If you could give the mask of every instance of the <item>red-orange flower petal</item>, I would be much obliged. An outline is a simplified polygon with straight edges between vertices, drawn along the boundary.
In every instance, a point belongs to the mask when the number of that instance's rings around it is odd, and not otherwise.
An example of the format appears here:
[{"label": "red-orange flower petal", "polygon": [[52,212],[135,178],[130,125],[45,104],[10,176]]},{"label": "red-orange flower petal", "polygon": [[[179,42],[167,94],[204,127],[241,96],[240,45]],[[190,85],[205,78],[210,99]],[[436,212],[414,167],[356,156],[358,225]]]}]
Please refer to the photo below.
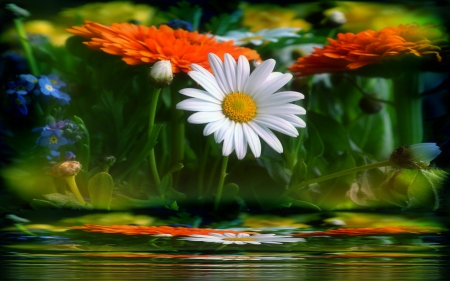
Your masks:
[{"label": "red-orange flower petal", "polygon": [[323,48],[315,48],[315,50],[311,55],[299,58],[293,65],[287,68],[297,77],[321,73],[328,73],[346,71],[360,68],[369,64],[380,63],[389,59],[400,59],[407,55],[413,55],[419,57],[427,55],[434,55],[439,62],[441,59],[439,52],[438,42],[444,39],[445,36],[439,26],[428,24],[424,25],[412,24],[408,24],[395,27],[388,27],[378,31],[367,30],[356,34],[350,33],[340,33],[337,40],[328,38],[329,44]]},{"label": "red-orange flower petal", "polygon": [[236,60],[241,54],[251,60],[262,60],[256,51],[244,47],[234,46],[232,41],[224,42],[217,42],[214,37],[180,29],[175,30],[165,24],[158,27],[152,26],[135,25],[130,23],[115,23],[108,26],[89,21],[85,21],[83,27],[75,26],[66,30],[76,35],[90,39],[84,43],[90,48],[96,50],[100,50],[110,54],[120,56],[127,64],[134,65],[148,63],[152,64],[161,60],[170,60],[172,64],[173,72],[187,72],[191,70],[190,63],[196,63],[211,71],[208,59],[208,53],[214,53],[222,58],[225,53],[230,53]]}]

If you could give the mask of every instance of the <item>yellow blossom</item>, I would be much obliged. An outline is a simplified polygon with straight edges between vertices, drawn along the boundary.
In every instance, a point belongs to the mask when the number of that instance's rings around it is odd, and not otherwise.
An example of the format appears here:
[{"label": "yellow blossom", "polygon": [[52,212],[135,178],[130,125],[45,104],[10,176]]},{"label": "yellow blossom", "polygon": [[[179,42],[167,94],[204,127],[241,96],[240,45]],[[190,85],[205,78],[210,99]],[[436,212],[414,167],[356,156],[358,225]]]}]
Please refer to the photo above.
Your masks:
[{"label": "yellow blossom", "polygon": [[250,27],[250,32],[256,32],[261,30],[265,28],[270,28],[268,29],[283,27],[295,27],[300,28],[304,31],[311,29],[311,24],[304,20],[300,18],[296,18],[297,14],[295,10],[287,8],[283,8],[279,6],[270,4],[255,4],[249,5],[245,3],[240,6],[243,10],[243,20],[242,25]]}]

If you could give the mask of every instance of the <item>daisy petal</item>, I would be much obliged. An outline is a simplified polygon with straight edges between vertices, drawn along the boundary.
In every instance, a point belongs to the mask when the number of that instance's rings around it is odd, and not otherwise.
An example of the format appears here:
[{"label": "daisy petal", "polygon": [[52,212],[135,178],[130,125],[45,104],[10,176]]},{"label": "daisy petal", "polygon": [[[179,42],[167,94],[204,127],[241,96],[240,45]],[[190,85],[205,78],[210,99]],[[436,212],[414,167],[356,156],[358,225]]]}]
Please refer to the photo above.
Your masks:
[{"label": "daisy petal", "polygon": [[176,107],[178,109],[190,111],[220,111],[223,109],[220,105],[195,98],[191,98],[182,101],[177,104]]},{"label": "daisy petal", "polygon": [[240,92],[244,92],[244,88],[245,84],[248,79],[250,72],[250,66],[248,61],[246,57],[244,56],[240,56],[238,60],[237,69],[237,73],[236,77],[237,83],[236,81],[237,91]]},{"label": "daisy petal", "polygon": [[225,53],[224,58],[224,68],[226,80],[231,91],[232,92],[237,92],[236,73],[236,62],[234,58],[230,55]]},{"label": "daisy petal", "polygon": [[226,130],[224,137],[222,151],[223,156],[228,156],[233,152],[234,148],[234,135],[235,123],[233,122],[231,122],[231,126]]},{"label": "daisy petal", "polygon": [[252,73],[247,80],[247,81],[244,88],[244,92],[249,95],[253,97],[254,92],[260,85],[266,81],[273,69],[275,65],[275,60],[272,59],[268,59],[259,65]]},{"label": "daisy petal", "polygon": [[264,126],[265,126],[271,129],[282,133],[293,137],[297,137],[298,136],[298,132],[297,130],[292,124],[285,120],[279,117],[272,115],[262,115],[262,114],[253,120],[253,121],[258,123],[259,125]]},{"label": "daisy petal", "polygon": [[244,137],[241,123],[237,123],[235,124],[234,137],[234,144],[236,152],[238,159],[242,159],[245,157],[247,149],[247,144]]},{"label": "daisy petal", "polygon": [[196,124],[202,124],[210,122],[212,122],[224,119],[225,117],[221,111],[214,111],[210,112],[197,112],[191,115],[187,120],[189,123]]},{"label": "daisy petal", "polygon": [[266,143],[276,151],[279,153],[283,153],[283,148],[281,143],[278,139],[274,134],[274,133],[270,131],[267,127],[262,127],[255,122],[249,122],[248,125],[252,128],[254,132],[260,136]]},{"label": "daisy petal", "polygon": [[204,136],[207,136],[213,133],[214,133],[222,127],[227,122],[227,118],[222,119],[218,120],[207,124],[205,127],[203,132]]},{"label": "daisy petal", "polygon": [[297,105],[293,104],[283,104],[285,105],[275,106],[274,107],[265,105],[266,106],[261,106],[257,109],[259,113],[270,114],[277,114],[281,113],[286,114],[300,114],[302,115],[306,113],[305,109]]},{"label": "daisy petal", "polygon": [[199,72],[192,71],[187,74],[192,78],[192,79],[198,83],[208,92],[213,96],[220,100],[222,100],[225,95],[225,93],[220,88],[215,80],[208,79],[208,77]]},{"label": "daisy petal", "polygon": [[261,144],[257,134],[250,128],[248,124],[242,124],[243,130],[244,135],[250,148],[252,152],[255,157],[256,158],[260,157],[261,153]]},{"label": "daisy petal", "polygon": [[304,95],[300,93],[293,91],[286,91],[284,92],[280,92],[270,95],[268,95],[260,99],[258,99],[258,103],[261,107],[262,106],[266,104],[270,104],[270,106],[274,106],[281,105],[287,103],[292,102],[303,99]]},{"label": "daisy petal", "polygon": [[211,94],[209,92],[193,88],[187,88],[179,91],[179,93],[190,97],[196,98],[214,103],[219,104],[221,104],[221,101]]},{"label": "daisy petal", "polygon": [[216,55],[212,53],[211,52],[208,56],[211,67],[214,73],[215,79],[217,83],[224,93],[230,93],[231,89],[228,84],[227,81],[224,71],[223,64],[219,57]]},{"label": "daisy petal", "polygon": [[262,98],[268,96],[272,94],[288,83],[292,78],[292,74],[283,74],[283,75],[273,78],[270,79],[263,83],[254,94],[255,98],[257,96]]},{"label": "daisy petal", "polygon": [[291,123],[296,127],[302,128],[306,127],[306,123],[299,117],[295,115],[291,114],[275,114],[272,116],[277,116],[281,118],[286,120]]}]

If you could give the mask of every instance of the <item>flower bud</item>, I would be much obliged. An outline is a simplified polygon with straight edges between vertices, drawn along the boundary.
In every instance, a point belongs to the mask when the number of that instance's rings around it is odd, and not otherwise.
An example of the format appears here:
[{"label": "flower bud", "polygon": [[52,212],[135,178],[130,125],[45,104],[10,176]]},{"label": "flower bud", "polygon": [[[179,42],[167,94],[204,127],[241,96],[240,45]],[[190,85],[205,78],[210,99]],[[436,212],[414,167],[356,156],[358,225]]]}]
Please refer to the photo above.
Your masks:
[{"label": "flower bud", "polygon": [[173,79],[172,65],[171,64],[169,60],[163,60],[155,63],[151,68],[149,76],[149,79],[151,83],[160,88],[162,88],[170,85]]},{"label": "flower bud", "polygon": [[59,163],[51,167],[50,171],[47,173],[55,177],[60,177],[62,178],[76,176],[81,169],[81,165],[79,162],[75,161],[64,161],[66,162]]},{"label": "flower bud", "polygon": [[383,108],[384,104],[372,98],[365,96],[364,96],[360,99],[359,104],[359,105],[361,109],[364,113],[371,114],[375,114],[377,113]]},{"label": "flower bud", "polygon": [[403,146],[394,150],[389,160],[394,164],[402,168],[409,169],[420,169],[429,166],[430,162],[438,156],[441,152],[440,148],[434,143],[421,143],[408,146]]},{"label": "flower bud", "polygon": [[345,14],[339,11],[335,11],[330,14],[329,14],[325,20],[325,25],[329,26],[330,27],[338,27],[344,25],[347,21]]}]

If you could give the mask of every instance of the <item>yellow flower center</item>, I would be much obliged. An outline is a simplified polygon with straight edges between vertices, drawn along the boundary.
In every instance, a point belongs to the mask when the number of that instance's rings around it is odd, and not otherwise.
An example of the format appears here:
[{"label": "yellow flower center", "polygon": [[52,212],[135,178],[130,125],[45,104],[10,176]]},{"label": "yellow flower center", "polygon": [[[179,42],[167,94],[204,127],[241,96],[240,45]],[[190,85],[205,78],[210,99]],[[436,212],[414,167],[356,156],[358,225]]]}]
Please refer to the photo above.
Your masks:
[{"label": "yellow flower center", "polygon": [[224,238],[221,240],[232,241],[256,241],[256,239],[255,238],[241,237],[236,237],[232,238]]},{"label": "yellow flower center", "polygon": [[232,120],[236,122],[242,123],[246,123],[254,118],[256,114],[257,109],[254,100],[249,96],[245,94],[241,93],[231,93],[225,97],[222,103],[222,109],[225,116]]},{"label": "yellow flower center", "polygon": [[56,136],[52,136],[51,138],[50,136],[49,142],[53,144],[57,144],[58,142],[58,138]]},{"label": "yellow flower center", "polygon": [[15,100],[16,105],[21,105],[24,103],[19,99],[18,98],[16,99]]},{"label": "yellow flower center", "polygon": [[50,85],[45,85],[45,88],[49,91],[53,91],[53,87]]},{"label": "yellow flower center", "polygon": [[55,85],[56,83],[57,85],[57,81],[53,79],[50,79],[51,84]]}]

